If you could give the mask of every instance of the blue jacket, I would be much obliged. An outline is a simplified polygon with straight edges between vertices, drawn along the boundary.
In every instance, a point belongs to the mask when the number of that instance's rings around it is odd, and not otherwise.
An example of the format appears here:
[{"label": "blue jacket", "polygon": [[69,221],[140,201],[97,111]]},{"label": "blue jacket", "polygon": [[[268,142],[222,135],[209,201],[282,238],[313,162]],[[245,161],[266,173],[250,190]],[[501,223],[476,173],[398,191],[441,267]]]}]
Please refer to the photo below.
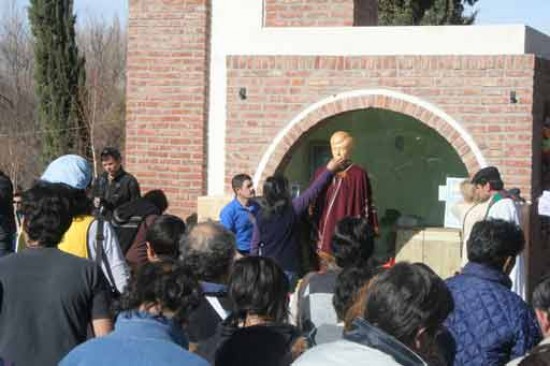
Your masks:
[{"label": "blue jacket", "polygon": [[258,204],[254,201],[250,199],[248,206],[243,206],[235,197],[231,202],[224,207],[220,214],[220,221],[222,225],[235,234],[236,238],[237,249],[241,251],[250,251],[250,247],[253,231],[253,224],[251,219],[258,210],[259,208]]},{"label": "blue jacket", "polygon": [[454,299],[454,309],[446,321],[446,325],[452,336],[454,344],[454,365],[503,365],[512,359],[523,355],[540,341],[541,336],[534,313],[521,298],[510,290],[511,282],[508,276],[502,272],[484,265],[470,262],[464,268],[462,273],[446,281]]},{"label": "blue jacket", "polygon": [[103,365],[136,366],[154,365],[163,366],[209,366],[205,360],[189,352],[182,347],[184,341],[183,332],[170,321],[167,321],[163,318],[154,317],[146,313],[126,312],[119,315],[117,319],[114,331],[107,336],[90,340],[75,348],[60,362],[60,366],[90,366]]}]

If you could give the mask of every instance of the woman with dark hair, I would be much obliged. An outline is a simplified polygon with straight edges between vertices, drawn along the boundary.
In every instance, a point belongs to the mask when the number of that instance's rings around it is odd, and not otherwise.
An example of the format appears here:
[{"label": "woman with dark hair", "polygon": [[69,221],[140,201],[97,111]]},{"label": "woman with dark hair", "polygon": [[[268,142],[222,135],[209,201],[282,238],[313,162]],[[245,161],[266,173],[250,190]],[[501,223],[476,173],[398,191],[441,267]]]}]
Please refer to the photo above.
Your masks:
[{"label": "woman with dark hair", "polygon": [[289,282],[281,268],[272,260],[268,258],[255,258],[243,258],[235,263],[229,282],[229,293],[233,306],[234,322],[249,325],[262,324],[267,322],[280,323],[286,323],[288,319],[288,302]]},{"label": "woman with dark hair", "polygon": [[[288,323],[288,302],[289,282],[284,272],[272,259],[261,257],[246,257],[235,263],[229,282],[229,294],[232,305],[232,313],[220,326],[215,340],[198,351],[202,355],[211,361],[215,360],[215,365],[256,365],[265,364],[267,354],[274,353],[270,349],[272,343],[280,343],[282,339],[285,346],[276,356],[271,357],[270,361],[274,365],[289,365],[292,360],[305,349],[305,343],[297,328]],[[252,334],[268,341],[256,345],[253,350],[245,339],[250,339]]]},{"label": "woman with dark hair", "polygon": [[280,265],[289,277],[293,289],[298,269],[299,247],[299,221],[301,217],[323,188],[328,184],[335,174],[346,166],[347,160],[339,158],[330,160],[325,169],[302,195],[294,199],[291,199],[288,181],[285,177],[278,175],[267,177],[263,187],[263,196],[260,200],[260,209],[255,215],[255,222],[251,246],[251,254],[264,256],[272,258]]},{"label": "woman with dark hair", "polygon": [[449,290],[442,279],[437,276],[430,268],[422,264],[411,264],[402,262],[383,272],[373,279],[366,290],[362,292],[363,298],[357,300],[362,303],[363,315],[353,320],[346,331],[342,340],[318,346],[306,353],[295,362],[296,366],[323,365],[340,366],[358,365],[368,361],[368,365],[399,365],[414,366],[446,364],[440,346],[437,341],[444,331],[443,323],[453,308],[453,299]]},{"label": "woman with dark hair", "polygon": [[173,365],[206,366],[208,362],[185,350],[187,344],[182,326],[191,310],[196,307],[200,299],[200,287],[188,269],[170,262],[147,264],[141,268],[133,279],[129,287],[120,300],[120,313],[117,318],[114,331],[103,338],[89,341],[72,350],[61,362],[60,366],[125,365],[131,366],[150,365],[169,366]]}]

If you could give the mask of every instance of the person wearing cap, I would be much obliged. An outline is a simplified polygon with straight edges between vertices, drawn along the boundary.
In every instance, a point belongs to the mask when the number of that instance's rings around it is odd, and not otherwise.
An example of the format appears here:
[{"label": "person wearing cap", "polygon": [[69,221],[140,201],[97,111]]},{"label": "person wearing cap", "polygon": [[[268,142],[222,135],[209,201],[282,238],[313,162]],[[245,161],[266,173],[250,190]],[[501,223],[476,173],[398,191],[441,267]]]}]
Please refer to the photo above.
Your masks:
[{"label": "person wearing cap", "polygon": [[[482,212],[478,215],[480,220],[491,219],[499,219],[514,223],[520,227],[520,219],[519,210],[511,196],[504,189],[504,184],[499,171],[495,166],[488,166],[478,171],[473,177],[471,182],[475,185],[477,198],[481,203],[477,211],[481,208]],[[510,274],[510,278],[512,281],[512,291],[519,295],[524,301],[527,297],[526,290],[526,273],[524,253],[522,251],[517,257],[513,268]],[[470,223],[473,226],[475,222]]]},{"label": "person wearing cap", "polygon": [[122,159],[121,155],[118,149],[111,147],[107,147],[102,150],[100,156],[104,172],[93,182],[92,194],[94,198],[94,204],[106,218],[110,219],[115,209],[125,203],[133,201],[141,197],[140,188],[138,182],[135,177],[124,170],[121,163]]},{"label": "person wearing cap", "polygon": [[[70,227],[57,247],[61,250],[79,257],[93,260],[99,263],[113,290],[122,293],[128,282],[130,272],[123,255],[115,232],[110,224],[102,218],[97,219],[91,215],[92,204],[87,194],[92,178],[92,169],[90,163],[78,155],[64,155],[50,163],[41,177],[41,181],[49,183],[61,183],[68,187],[69,197],[73,219]],[[98,236],[98,228],[102,226],[101,235]]]}]

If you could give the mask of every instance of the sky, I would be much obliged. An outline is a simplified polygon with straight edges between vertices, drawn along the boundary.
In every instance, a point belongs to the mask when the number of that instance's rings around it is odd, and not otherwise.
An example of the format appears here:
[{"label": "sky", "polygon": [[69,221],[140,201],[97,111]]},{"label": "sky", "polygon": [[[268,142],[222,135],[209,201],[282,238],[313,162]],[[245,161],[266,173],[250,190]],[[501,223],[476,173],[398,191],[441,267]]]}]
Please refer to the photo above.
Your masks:
[{"label": "sky", "polygon": [[[89,17],[102,19],[102,18],[108,21],[117,16],[123,21],[127,18],[128,8],[128,0],[74,0],[75,13],[77,14],[77,22],[84,21]],[[4,16],[11,3],[15,2],[18,7],[24,8],[29,5],[30,0],[0,0],[0,17]]]},{"label": "sky", "polygon": [[550,35],[550,0],[479,0],[475,7],[478,11],[476,24],[526,24],[546,34]]},{"label": "sky", "polygon": [[[526,24],[547,34],[550,35],[550,0],[479,0],[475,7],[478,11],[477,24]],[[81,21],[88,17],[110,19],[117,15],[123,22],[127,18],[128,6],[128,0],[74,0],[76,13]],[[5,14],[7,4],[14,1],[20,6],[28,6],[29,0],[0,0],[0,17]],[[229,0],[212,0],[215,1],[231,1]]]}]

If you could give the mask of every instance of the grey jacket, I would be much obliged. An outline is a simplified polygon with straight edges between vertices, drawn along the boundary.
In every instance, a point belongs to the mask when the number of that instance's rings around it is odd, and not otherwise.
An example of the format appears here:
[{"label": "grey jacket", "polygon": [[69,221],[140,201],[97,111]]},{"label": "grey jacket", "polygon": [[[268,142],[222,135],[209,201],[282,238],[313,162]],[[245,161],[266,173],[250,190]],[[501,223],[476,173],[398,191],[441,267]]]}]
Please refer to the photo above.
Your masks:
[{"label": "grey jacket", "polygon": [[306,352],[292,364],[296,366],[345,366],[367,364],[370,366],[390,366],[394,365],[411,366],[421,366],[428,365],[420,357],[392,336],[373,326],[361,319],[356,319],[353,324],[355,329],[345,333],[344,339],[338,341],[317,346]]},{"label": "grey jacket", "polygon": [[[128,282],[130,276],[130,272],[124,256],[119,245],[118,240],[113,228],[109,222],[105,221],[103,229],[104,240],[103,241],[103,248],[106,260],[109,265],[112,276],[115,283],[113,284],[120,293],[123,292]],[[88,252],[91,260],[96,260],[96,255],[97,228],[98,224],[96,219],[90,225],[88,232]],[[102,270],[106,278],[110,281],[107,269],[103,261],[101,265]]]}]

